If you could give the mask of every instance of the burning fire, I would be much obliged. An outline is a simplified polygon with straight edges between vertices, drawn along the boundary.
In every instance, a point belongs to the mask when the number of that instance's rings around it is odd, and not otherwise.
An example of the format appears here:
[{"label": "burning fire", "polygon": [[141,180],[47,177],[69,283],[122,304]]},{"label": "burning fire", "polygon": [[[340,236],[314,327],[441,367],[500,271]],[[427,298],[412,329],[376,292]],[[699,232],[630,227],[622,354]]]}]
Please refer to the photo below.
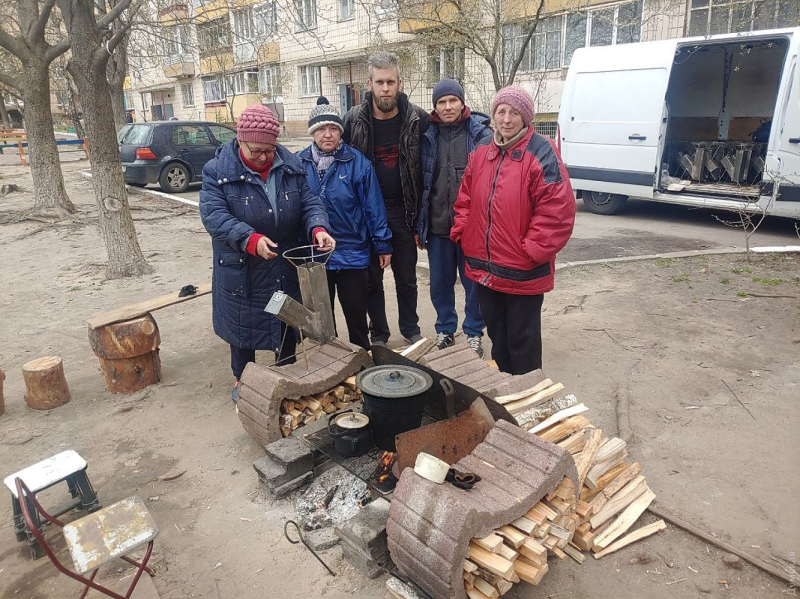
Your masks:
[{"label": "burning fire", "polygon": [[392,468],[397,458],[397,453],[387,451],[383,451],[379,457],[379,462],[376,471],[376,480],[380,483],[385,482],[392,474]]}]

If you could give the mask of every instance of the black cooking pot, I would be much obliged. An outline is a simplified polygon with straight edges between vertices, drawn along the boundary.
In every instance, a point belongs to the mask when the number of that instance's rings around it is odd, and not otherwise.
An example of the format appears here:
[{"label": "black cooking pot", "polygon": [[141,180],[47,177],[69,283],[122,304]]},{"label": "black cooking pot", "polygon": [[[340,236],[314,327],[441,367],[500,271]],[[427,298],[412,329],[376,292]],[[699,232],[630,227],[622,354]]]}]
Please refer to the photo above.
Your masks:
[{"label": "black cooking pot", "polygon": [[381,450],[395,452],[395,435],[420,427],[423,415],[424,401],[433,384],[432,377],[427,373],[417,368],[401,365],[383,365],[364,370],[356,377],[356,384],[362,392],[365,412],[370,418],[375,443]]},{"label": "black cooking pot", "polygon": [[350,411],[330,415],[328,419],[328,431],[334,441],[335,452],[344,457],[358,457],[368,452],[372,446],[372,430],[370,426],[370,420],[366,415]]}]

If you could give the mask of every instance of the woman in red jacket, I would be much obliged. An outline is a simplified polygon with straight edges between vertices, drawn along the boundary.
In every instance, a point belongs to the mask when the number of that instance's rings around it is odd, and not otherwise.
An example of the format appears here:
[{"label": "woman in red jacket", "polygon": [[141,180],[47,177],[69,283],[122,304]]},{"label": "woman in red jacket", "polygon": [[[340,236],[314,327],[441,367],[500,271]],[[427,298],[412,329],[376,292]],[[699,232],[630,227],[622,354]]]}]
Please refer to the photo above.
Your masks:
[{"label": "woman in red jacket", "polygon": [[544,293],[554,289],[555,255],[566,245],[572,233],[575,215],[575,201],[566,170],[554,145],[550,140],[536,133],[533,126],[534,108],[531,96],[523,88],[510,86],[499,90],[491,106],[496,131],[490,143],[480,146],[470,155],[455,206],[455,219],[450,238],[455,243],[460,243],[466,259],[466,276],[479,283],[478,298],[492,344],[492,356],[501,371],[513,374],[523,374],[542,367],[541,310]]}]

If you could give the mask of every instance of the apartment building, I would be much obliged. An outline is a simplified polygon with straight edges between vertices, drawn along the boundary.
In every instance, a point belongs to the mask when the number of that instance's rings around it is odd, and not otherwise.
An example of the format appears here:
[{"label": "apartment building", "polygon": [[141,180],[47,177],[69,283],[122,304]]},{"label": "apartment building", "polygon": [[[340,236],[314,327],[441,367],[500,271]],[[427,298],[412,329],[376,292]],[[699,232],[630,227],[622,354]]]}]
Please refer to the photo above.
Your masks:
[{"label": "apartment building", "polygon": [[[431,88],[440,78],[453,77],[464,83],[468,102],[476,109],[487,110],[494,92],[492,73],[486,60],[467,49],[448,42],[446,19],[437,13],[440,22],[424,16],[430,0],[377,0],[371,3],[352,0],[191,0],[191,4],[176,4],[158,9],[155,31],[137,34],[132,43],[129,85],[125,95],[126,105],[137,121],[175,118],[233,122],[247,105],[262,103],[273,109],[289,133],[304,133],[308,113],[322,94],[343,112],[361,101],[367,80],[366,59],[377,48],[396,51],[403,60],[404,87],[413,102],[429,109]],[[796,0],[547,0],[535,33],[526,45],[524,27],[540,3],[535,0],[481,0],[502,7],[502,47],[499,70],[507,73],[513,61],[522,54],[515,81],[529,89],[536,100],[540,130],[553,135],[563,84],[572,54],[577,48],[785,26],[800,24]],[[146,54],[134,52],[141,45],[148,47]]]}]

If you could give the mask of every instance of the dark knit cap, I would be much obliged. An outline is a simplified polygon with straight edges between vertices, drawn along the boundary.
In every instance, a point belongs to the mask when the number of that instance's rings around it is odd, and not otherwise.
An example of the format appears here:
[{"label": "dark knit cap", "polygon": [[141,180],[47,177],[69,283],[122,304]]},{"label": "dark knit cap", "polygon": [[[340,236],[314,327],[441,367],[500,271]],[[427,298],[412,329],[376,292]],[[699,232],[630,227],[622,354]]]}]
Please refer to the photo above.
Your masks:
[{"label": "dark knit cap", "polygon": [[451,95],[456,96],[464,104],[464,91],[461,85],[456,81],[452,79],[443,79],[434,86],[432,95],[434,108],[441,97]]},{"label": "dark knit cap", "polygon": [[343,122],[335,107],[331,106],[326,97],[322,96],[317,100],[317,105],[311,111],[308,123],[308,134],[312,135],[315,130],[325,125],[330,124],[337,126],[342,133],[343,131]]},{"label": "dark knit cap", "polygon": [[275,145],[280,131],[280,124],[274,114],[266,107],[262,105],[253,105],[246,108],[239,117],[237,127],[237,137],[240,142],[248,142],[261,143],[271,145]]}]

